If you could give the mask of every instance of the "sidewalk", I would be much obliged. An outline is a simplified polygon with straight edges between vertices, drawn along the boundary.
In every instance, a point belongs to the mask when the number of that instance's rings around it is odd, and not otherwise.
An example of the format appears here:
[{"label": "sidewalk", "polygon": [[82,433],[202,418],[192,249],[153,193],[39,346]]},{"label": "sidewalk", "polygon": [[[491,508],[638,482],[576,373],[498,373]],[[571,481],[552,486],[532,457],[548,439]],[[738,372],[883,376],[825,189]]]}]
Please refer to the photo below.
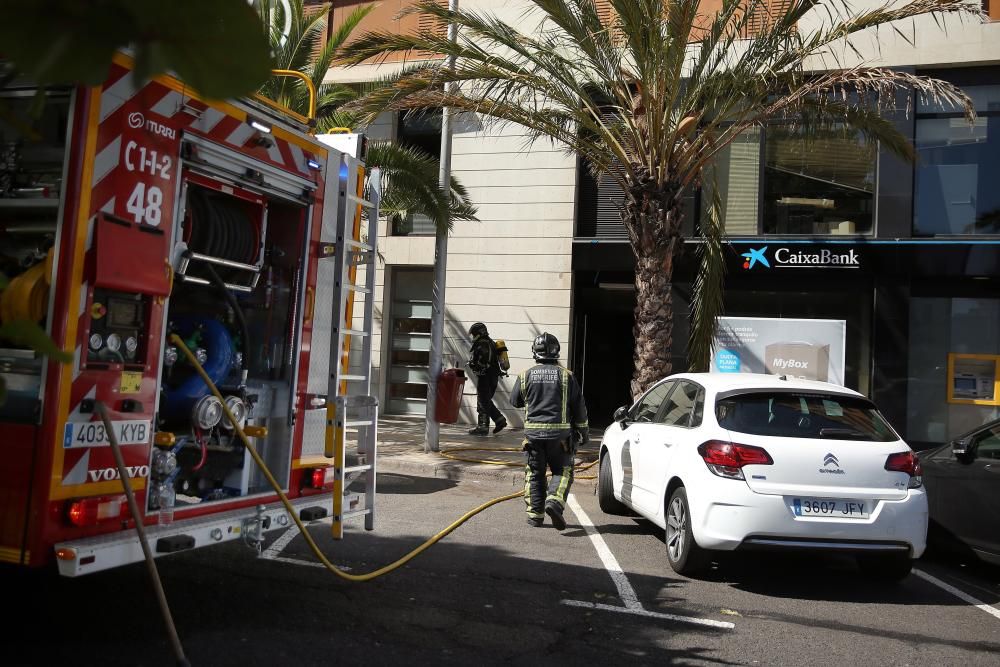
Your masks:
[{"label": "sidewalk", "polygon": [[[456,451],[453,456],[507,462],[517,465],[495,465],[456,460],[444,456],[439,452],[424,453],[425,433],[425,421],[424,417],[390,416],[380,418],[378,424],[378,443],[377,470],[381,473],[394,473],[453,479],[488,479],[505,483],[517,488],[523,487],[524,456],[521,450],[524,435],[521,429],[506,429],[499,434],[482,437],[469,435],[470,424],[441,424],[439,442],[441,452],[469,447],[483,451]],[[595,461],[600,440],[600,433],[591,432],[591,443],[577,453],[577,465]],[[596,475],[596,466],[584,472],[583,476]],[[577,480],[582,484],[594,484],[593,480]],[[501,451],[505,449],[516,449],[516,451]]]}]

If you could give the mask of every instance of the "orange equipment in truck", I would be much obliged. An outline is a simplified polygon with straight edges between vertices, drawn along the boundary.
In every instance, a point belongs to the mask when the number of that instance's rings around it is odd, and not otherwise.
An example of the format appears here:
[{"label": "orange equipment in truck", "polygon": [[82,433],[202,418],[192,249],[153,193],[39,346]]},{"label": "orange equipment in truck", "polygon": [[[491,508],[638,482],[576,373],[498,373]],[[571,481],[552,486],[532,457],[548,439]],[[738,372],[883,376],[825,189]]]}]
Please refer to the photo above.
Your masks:
[{"label": "orange equipment in truck", "polygon": [[[74,352],[72,364],[60,364],[0,339],[0,370],[8,391],[0,411],[0,560],[38,567],[56,560],[63,575],[74,576],[134,562],[143,558],[97,403],[106,405],[156,556],[240,538],[259,544],[263,532],[289,525],[289,517],[233,430],[220,402],[169,337],[176,333],[193,352],[303,518],[314,519],[334,513],[334,536],[340,536],[344,519],[364,515],[367,530],[374,527],[377,402],[371,395],[372,244],[377,237],[377,184],[365,200],[364,136],[354,134],[311,136],[311,121],[261,98],[217,102],[203,100],[177,79],[164,75],[137,87],[131,57],[118,53],[103,86],[49,91],[44,113],[30,128],[0,120],[0,270],[11,279],[0,295],[0,318],[37,320],[61,349]],[[36,89],[15,80],[0,93],[14,114],[31,104]],[[346,467],[348,441],[356,437],[357,464]],[[344,492],[354,477],[365,481],[360,493]]]}]

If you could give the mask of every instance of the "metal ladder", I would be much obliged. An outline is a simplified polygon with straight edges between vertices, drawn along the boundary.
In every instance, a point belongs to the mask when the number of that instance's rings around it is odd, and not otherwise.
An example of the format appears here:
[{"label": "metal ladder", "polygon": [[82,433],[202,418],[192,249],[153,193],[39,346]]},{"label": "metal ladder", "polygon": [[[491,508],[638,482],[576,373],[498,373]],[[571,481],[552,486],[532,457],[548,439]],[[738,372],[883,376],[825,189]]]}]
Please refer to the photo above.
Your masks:
[{"label": "metal ladder", "polygon": [[[324,456],[334,459],[334,479],[332,505],[332,537],[342,539],[345,520],[364,515],[366,530],[374,530],[375,523],[378,400],[372,393],[372,340],[376,270],[375,246],[377,241],[380,192],[380,170],[372,169],[369,180],[369,199],[364,198],[364,168],[360,162],[345,154],[341,157],[336,229],[334,243],[322,246],[325,260],[335,262],[329,362]],[[354,328],[353,295],[364,294],[363,324],[359,330]],[[352,374],[349,361],[352,339],[360,339],[361,362]],[[348,466],[347,445],[350,433],[357,435],[358,464]],[[364,493],[359,496],[348,495],[348,487],[357,479],[363,479]],[[365,266],[364,286],[356,283],[358,266]],[[362,233],[362,212],[367,212],[367,239]]]}]

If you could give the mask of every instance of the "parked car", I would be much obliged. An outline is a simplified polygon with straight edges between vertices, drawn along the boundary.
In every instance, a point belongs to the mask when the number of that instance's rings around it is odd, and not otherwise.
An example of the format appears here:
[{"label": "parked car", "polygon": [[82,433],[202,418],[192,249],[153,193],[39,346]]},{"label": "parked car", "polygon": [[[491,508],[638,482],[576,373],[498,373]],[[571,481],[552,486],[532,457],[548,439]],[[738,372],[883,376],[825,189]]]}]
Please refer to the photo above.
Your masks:
[{"label": "parked car", "polygon": [[953,547],[957,543],[967,547],[983,560],[1000,565],[1000,464],[1000,418],[960,436],[944,446],[923,454],[924,472],[930,506],[931,532],[932,541]]},{"label": "parked car", "polygon": [[925,549],[929,511],[918,458],[868,399],[854,391],[828,383],[757,374],[683,374],[667,377],[650,388],[634,405],[619,408],[601,443],[597,493],[602,511],[613,514],[633,510],[666,530],[667,561],[678,574],[695,574],[710,561],[711,551],[759,550],[806,550],[853,553],[864,572],[886,579],[901,580]]}]

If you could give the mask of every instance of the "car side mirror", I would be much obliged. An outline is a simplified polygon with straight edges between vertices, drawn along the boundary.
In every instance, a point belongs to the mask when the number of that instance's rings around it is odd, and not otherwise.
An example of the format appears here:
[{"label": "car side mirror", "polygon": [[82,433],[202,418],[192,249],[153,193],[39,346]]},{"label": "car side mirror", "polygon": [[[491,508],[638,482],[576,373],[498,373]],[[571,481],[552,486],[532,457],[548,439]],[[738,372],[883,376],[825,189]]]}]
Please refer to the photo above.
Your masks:
[{"label": "car side mirror", "polygon": [[621,423],[623,425],[627,422],[628,418],[628,406],[622,406],[616,410],[613,417],[615,422]]},{"label": "car side mirror", "polygon": [[952,453],[959,459],[965,459],[970,457],[973,453],[973,448],[971,438],[966,438],[962,439],[958,439],[951,442]]}]

